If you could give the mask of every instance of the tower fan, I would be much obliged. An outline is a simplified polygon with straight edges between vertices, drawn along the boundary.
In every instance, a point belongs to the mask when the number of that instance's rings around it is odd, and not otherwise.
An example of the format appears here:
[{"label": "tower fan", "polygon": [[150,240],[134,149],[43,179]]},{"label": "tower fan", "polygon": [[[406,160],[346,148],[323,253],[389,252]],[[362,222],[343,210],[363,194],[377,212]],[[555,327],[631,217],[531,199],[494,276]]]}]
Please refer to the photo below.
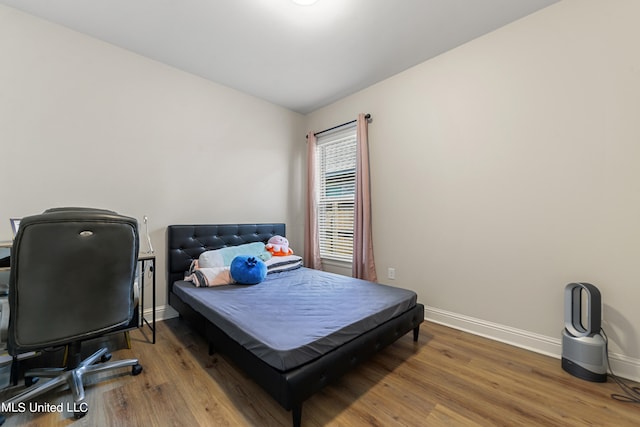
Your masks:
[{"label": "tower fan", "polygon": [[570,283],[565,288],[565,328],[562,334],[562,368],[567,372],[581,379],[594,382],[607,382],[607,349],[606,342],[601,333],[601,314],[602,308],[601,295],[596,286],[588,283]]}]

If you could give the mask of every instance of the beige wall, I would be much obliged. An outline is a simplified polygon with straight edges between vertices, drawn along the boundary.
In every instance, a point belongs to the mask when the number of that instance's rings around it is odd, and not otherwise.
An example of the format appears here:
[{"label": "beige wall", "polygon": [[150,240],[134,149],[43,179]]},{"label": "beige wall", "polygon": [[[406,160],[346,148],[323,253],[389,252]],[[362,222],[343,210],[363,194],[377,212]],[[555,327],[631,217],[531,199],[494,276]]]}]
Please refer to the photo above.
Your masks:
[{"label": "beige wall", "polygon": [[[640,25],[640,1],[565,0],[307,116],[309,129],[319,130],[354,118],[359,111],[371,113],[370,137],[375,248],[378,276],[383,282],[415,289],[428,308],[428,318],[556,356],[560,354],[559,336],[563,326],[563,288],[572,281],[588,281],[599,287],[604,300],[604,327],[611,340],[612,365],[629,377],[640,378],[640,174]],[[396,269],[396,280],[386,279],[389,266]]]},{"label": "beige wall", "polygon": [[[302,196],[304,135],[307,128],[318,130],[355,118],[357,112],[370,112],[374,119],[370,127],[376,257],[381,281],[417,290],[432,319],[546,353],[559,355],[559,338],[563,323],[563,287],[571,281],[590,281],[601,289],[604,301],[604,324],[611,339],[612,364],[625,376],[640,379],[640,271],[640,167],[640,100],[640,52],[636,46],[640,33],[634,19],[640,14],[640,3],[633,0],[566,0],[305,117],[98,41],[0,6],[0,180],[0,241],[11,237],[7,218],[39,212],[54,205],[85,205],[111,208],[138,218],[149,215],[153,242],[158,256],[159,306],[165,307],[164,258],[165,227],[170,223],[287,221],[293,248],[302,248]],[[385,279],[388,267],[396,268],[396,280]]]},{"label": "beige wall", "polygon": [[[149,216],[152,241],[158,257],[158,306],[164,307],[166,299],[164,269],[166,225],[174,223],[206,223],[283,221],[290,227],[303,229],[298,217],[300,210],[300,182],[304,145],[304,117],[287,110],[5,7],[0,5],[0,140],[1,146],[0,189],[0,240],[10,239],[11,233],[8,218],[38,213],[52,206],[91,206],[109,208],[135,217],[141,222],[144,215]],[[292,235],[292,247],[302,247],[301,233]]]}]

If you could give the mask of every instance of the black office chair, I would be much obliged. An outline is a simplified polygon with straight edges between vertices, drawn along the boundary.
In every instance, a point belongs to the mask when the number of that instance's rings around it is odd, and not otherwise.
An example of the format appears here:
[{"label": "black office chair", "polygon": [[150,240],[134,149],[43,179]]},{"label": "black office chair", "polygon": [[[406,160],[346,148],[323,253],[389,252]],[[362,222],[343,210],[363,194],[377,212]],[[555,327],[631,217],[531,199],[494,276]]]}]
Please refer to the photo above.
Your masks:
[{"label": "black office chair", "polygon": [[[139,239],[136,220],[111,211],[86,208],[55,208],[41,214],[23,218],[12,247],[9,292],[10,317],[8,339],[8,351],[15,359],[19,354],[59,346],[68,346],[69,351],[64,368],[43,368],[25,372],[26,390],[1,404],[3,408],[10,408],[67,383],[73,394],[74,418],[81,418],[87,411],[82,377],[99,372],[131,366],[133,376],[138,374],[143,370],[137,359],[108,362],[111,356],[104,347],[83,361],[80,356],[81,342],[120,329],[129,323],[134,313],[134,285],[139,245]],[[53,377],[48,381],[32,385],[36,377]]]}]

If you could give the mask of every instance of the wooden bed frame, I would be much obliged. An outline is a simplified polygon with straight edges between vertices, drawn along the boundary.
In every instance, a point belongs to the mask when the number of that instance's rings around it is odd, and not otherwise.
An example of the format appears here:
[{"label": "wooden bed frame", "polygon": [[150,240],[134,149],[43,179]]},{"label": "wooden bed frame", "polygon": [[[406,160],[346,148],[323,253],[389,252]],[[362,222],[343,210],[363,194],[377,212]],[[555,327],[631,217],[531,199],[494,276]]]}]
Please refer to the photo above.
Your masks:
[{"label": "wooden bed frame", "polygon": [[228,356],[283,407],[292,412],[293,426],[301,426],[302,402],[329,383],[337,379],[361,361],[366,359],[412,330],[414,342],[418,340],[419,326],[424,320],[424,306],[420,304],[374,328],[319,358],[299,367],[285,371],[278,370],[269,365],[232,339],[222,330],[199,313],[173,293],[172,287],[174,282],[182,279],[192,260],[197,259],[201,252],[258,241],[265,242],[274,235],[285,235],[285,224],[270,224],[187,225],[170,225],[167,230],[167,283],[169,304],[198,331],[209,341],[210,354],[215,350]]}]

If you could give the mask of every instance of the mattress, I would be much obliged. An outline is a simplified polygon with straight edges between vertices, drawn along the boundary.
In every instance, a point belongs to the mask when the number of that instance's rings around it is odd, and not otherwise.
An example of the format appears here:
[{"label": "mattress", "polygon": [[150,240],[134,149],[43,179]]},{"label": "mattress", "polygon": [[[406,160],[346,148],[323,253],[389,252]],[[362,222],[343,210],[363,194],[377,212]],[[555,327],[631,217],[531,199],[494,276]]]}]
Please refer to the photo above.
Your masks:
[{"label": "mattress", "polygon": [[173,290],[175,294],[240,344],[277,370],[286,371],[303,365],[325,354],[388,320],[397,316],[416,305],[417,295],[412,291],[312,269],[300,268],[296,270],[269,274],[263,282],[253,286],[229,285],[207,288],[199,288],[188,282],[180,281],[174,283]]}]

